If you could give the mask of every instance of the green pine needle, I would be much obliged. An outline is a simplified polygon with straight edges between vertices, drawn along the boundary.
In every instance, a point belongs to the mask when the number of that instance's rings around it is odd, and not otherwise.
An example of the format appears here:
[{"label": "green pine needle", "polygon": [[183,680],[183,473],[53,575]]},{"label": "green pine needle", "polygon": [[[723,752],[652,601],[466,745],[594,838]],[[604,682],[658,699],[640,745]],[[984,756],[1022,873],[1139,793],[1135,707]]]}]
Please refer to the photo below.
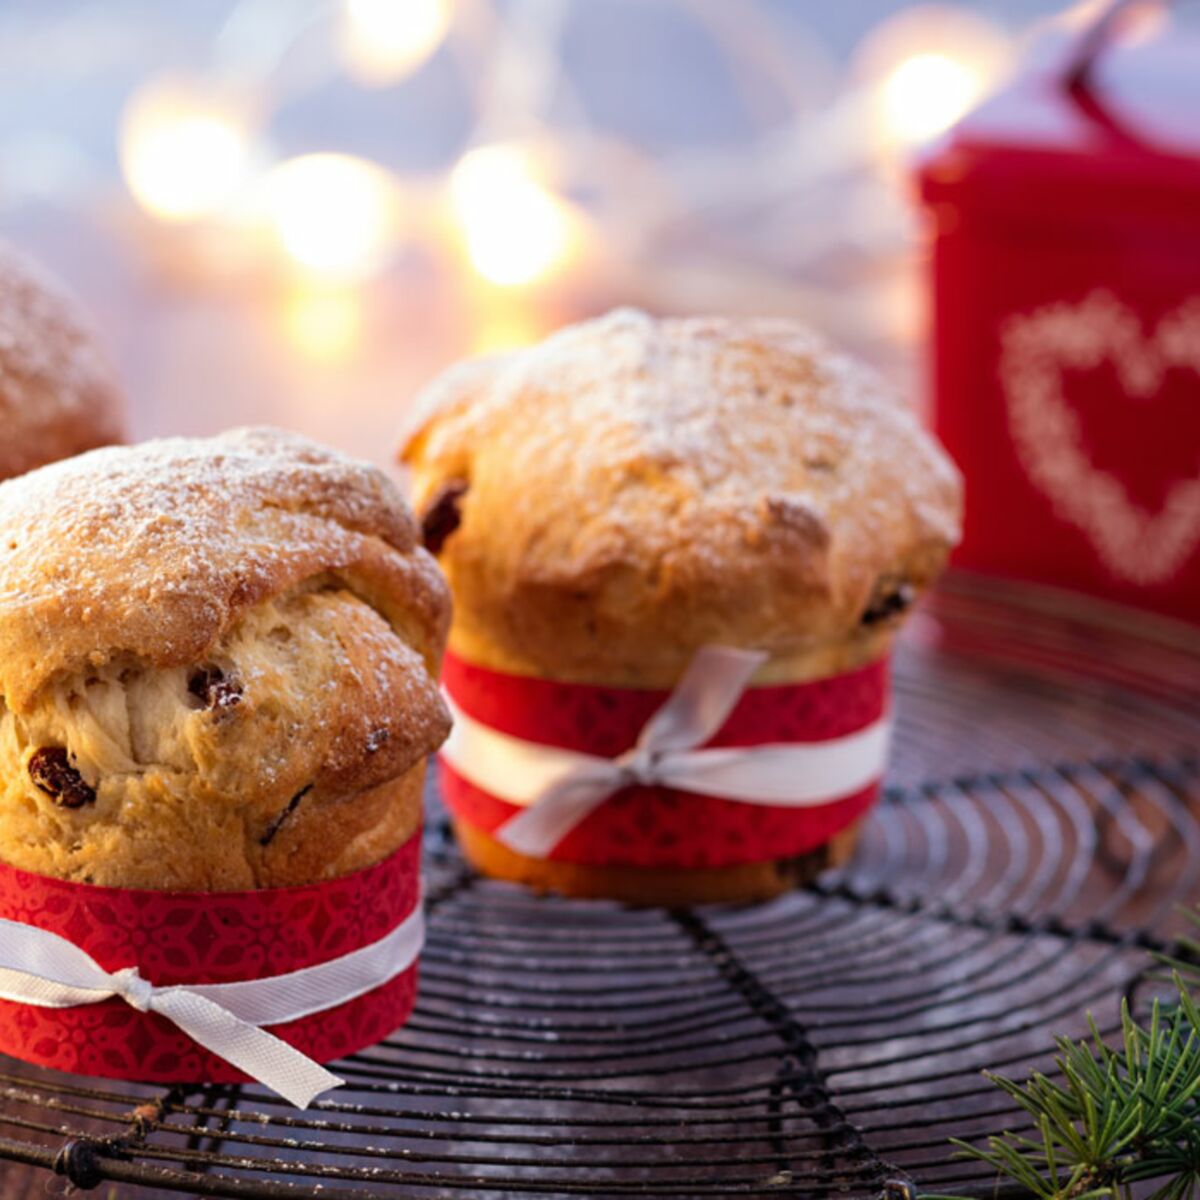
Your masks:
[{"label": "green pine needle", "polygon": [[[1043,1200],[1130,1200],[1134,1184],[1154,1183],[1147,1200],[1193,1200],[1200,1195],[1200,1012],[1192,996],[1192,987],[1200,987],[1200,940],[1181,941],[1185,958],[1160,960],[1170,968],[1177,995],[1167,1004],[1154,1003],[1147,1025],[1137,1022],[1123,1003],[1120,1044],[1107,1044],[1089,1015],[1090,1038],[1079,1041],[1057,1039],[1058,1081],[1036,1072],[1023,1083],[988,1075],[1032,1120],[1031,1137],[1009,1131],[988,1137],[983,1146],[953,1138],[960,1157],[987,1163],[1000,1178]],[[1200,914],[1188,914],[1199,931]]]}]

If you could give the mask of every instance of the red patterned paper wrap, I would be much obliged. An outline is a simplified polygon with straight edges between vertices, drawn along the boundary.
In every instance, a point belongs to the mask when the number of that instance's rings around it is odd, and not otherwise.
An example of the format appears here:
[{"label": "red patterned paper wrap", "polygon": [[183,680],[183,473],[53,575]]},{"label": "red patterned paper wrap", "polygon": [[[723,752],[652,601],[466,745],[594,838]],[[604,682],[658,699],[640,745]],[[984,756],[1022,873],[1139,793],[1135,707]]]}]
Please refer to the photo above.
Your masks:
[{"label": "red patterned paper wrap", "polygon": [[[348,876],[317,884],[236,892],[174,892],[101,887],[40,876],[0,864],[0,917],[45,929],[74,942],[109,972],[133,965],[153,985],[228,983],[282,974],[337,958],[383,938],[419,904],[419,833],[383,862]],[[25,1061],[77,1074],[157,1082],[245,1082],[248,1077],[200,1046],[162,1016],[138,1011],[116,996],[96,1004],[54,1009],[0,1000],[0,1051]],[[285,1024],[269,1027],[269,1031],[318,1062],[329,1062],[381,1040],[408,1018],[416,996],[417,964],[388,982],[340,1005]]]},{"label": "red patterned paper wrap", "polygon": [[[561,840],[549,857],[554,860],[589,865],[698,869],[767,861],[803,854],[821,846],[865,814],[878,798],[879,782],[820,805],[793,808],[747,803],[661,787],[629,786],[615,793]],[[530,742],[613,758],[632,748],[648,720],[667,699],[669,691],[567,683],[494,672],[446,654],[442,683],[459,711],[494,730]],[[890,692],[888,661],[883,658],[852,673],[803,683],[747,688],[724,725],[705,746],[740,747],[784,743],[814,743],[858,733],[887,713]],[[467,780],[441,756],[439,766],[442,797],[455,817],[491,834],[521,809]]]}]

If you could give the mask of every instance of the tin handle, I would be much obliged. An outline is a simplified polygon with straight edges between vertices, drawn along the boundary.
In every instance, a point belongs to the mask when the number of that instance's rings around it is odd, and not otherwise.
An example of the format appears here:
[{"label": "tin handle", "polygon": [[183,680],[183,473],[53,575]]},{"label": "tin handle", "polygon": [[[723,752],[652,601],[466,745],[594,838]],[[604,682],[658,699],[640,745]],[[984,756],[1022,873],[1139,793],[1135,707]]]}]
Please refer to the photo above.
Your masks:
[{"label": "tin handle", "polygon": [[1069,58],[1064,76],[1064,81],[1068,89],[1076,92],[1089,90],[1092,70],[1101,53],[1111,42],[1116,31],[1134,10],[1145,6],[1151,0],[1111,0],[1080,38]]}]

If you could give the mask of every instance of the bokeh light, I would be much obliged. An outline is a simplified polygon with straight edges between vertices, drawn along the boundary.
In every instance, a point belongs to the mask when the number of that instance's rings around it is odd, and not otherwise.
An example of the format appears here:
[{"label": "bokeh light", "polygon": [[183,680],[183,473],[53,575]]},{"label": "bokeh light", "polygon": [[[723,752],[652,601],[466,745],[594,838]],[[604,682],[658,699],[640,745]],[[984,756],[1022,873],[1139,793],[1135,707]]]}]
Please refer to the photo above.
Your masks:
[{"label": "bokeh light", "polygon": [[341,57],[348,73],[361,83],[371,86],[387,86],[397,82],[417,69],[433,54],[444,39],[453,19],[453,0],[345,0],[341,29]]},{"label": "bokeh light", "polygon": [[513,303],[509,300],[505,303],[477,303],[471,326],[470,353],[475,355],[496,354],[521,348],[535,343],[548,334],[553,324],[540,312],[528,306]]},{"label": "bokeh light", "polygon": [[858,70],[871,94],[875,141],[885,152],[892,153],[929,142],[957,121],[997,85],[1010,63],[1011,48],[1005,32],[981,15],[950,6],[925,5],[906,9],[880,24],[864,41],[856,54]]},{"label": "bokeh light", "polygon": [[362,279],[384,268],[390,256],[399,227],[399,199],[393,178],[382,168],[353,156],[323,153],[303,156],[286,161],[272,170],[265,183],[265,211],[282,248],[293,263],[312,275],[336,279]]},{"label": "bokeh light", "polygon": [[897,142],[913,144],[927,141],[943,131],[961,117],[983,93],[984,82],[980,74],[968,63],[941,53],[926,52],[905,59],[892,70],[883,82],[883,104],[890,130]]},{"label": "bokeh light", "polygon": [[490,283],[506,288],[530,284],[553,273],[570,259],[577,247],[580,234],[578,218],[571,206],[543,184],[533,154],[518,146],[496,145],[478,148],[467,153],[456,166],[450,178],[451,202],[468,259],[476,272]]},{"label": "bokeh light", "polygon": [[251,159],[250,142],[244,113],[204,95],[201,89],[176,81],[153,81],[136,90],[124,108],[119,136],[121,166],[129,190],[144,209],[165,221],[189,221],[214,213],[233,198],[245,182]]},{"label": "bokeh light", "polygon": [[361,341],[363,321],[362,300],[354,287],[301,283],[287,295],[283,308],[284,327],[290,342],[309,358],[320,362],[335,363],[347,359],[358,347]]}]

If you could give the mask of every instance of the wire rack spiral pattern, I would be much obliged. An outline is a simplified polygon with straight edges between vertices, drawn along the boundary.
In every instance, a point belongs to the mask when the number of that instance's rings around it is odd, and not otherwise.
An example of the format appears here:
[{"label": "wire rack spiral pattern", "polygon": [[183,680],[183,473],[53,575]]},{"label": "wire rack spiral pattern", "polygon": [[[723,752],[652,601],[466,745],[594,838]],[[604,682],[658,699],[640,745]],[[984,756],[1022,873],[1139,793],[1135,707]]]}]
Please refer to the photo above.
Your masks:
[{"label": "wire rack spiral pattern", "polygon": [[427,844],[430,927],[419,1008],[405,1030],[337,1067],[350,1084],[303,1114],[255,1088],[165,1089],[74,1079],[0,1059],[0,1157],[53,1168],[80,1187],[119,1179],[158,1189],[227,1196],[764,1196],[992,1189],[984,1168],[953,1159],[946,1140],[1022,1123],[1009,1101],[979,1075],[984,1068],[1019,1074],[1050,1063],[1051,1033],[1082,1033],[1088,1010],[1106,1032],[1116,1028],[1121,997],[1139,998],[1153,948],[1169,946],[1179,930],[1177,906],[1200,896],[1200,635],[1044,593],[953,577],[914,625],[897,663],[898,737],[889,790],[849,868],[767,906],[663,912],[540,898],[475,878],[463,865],[435,814]]}]

